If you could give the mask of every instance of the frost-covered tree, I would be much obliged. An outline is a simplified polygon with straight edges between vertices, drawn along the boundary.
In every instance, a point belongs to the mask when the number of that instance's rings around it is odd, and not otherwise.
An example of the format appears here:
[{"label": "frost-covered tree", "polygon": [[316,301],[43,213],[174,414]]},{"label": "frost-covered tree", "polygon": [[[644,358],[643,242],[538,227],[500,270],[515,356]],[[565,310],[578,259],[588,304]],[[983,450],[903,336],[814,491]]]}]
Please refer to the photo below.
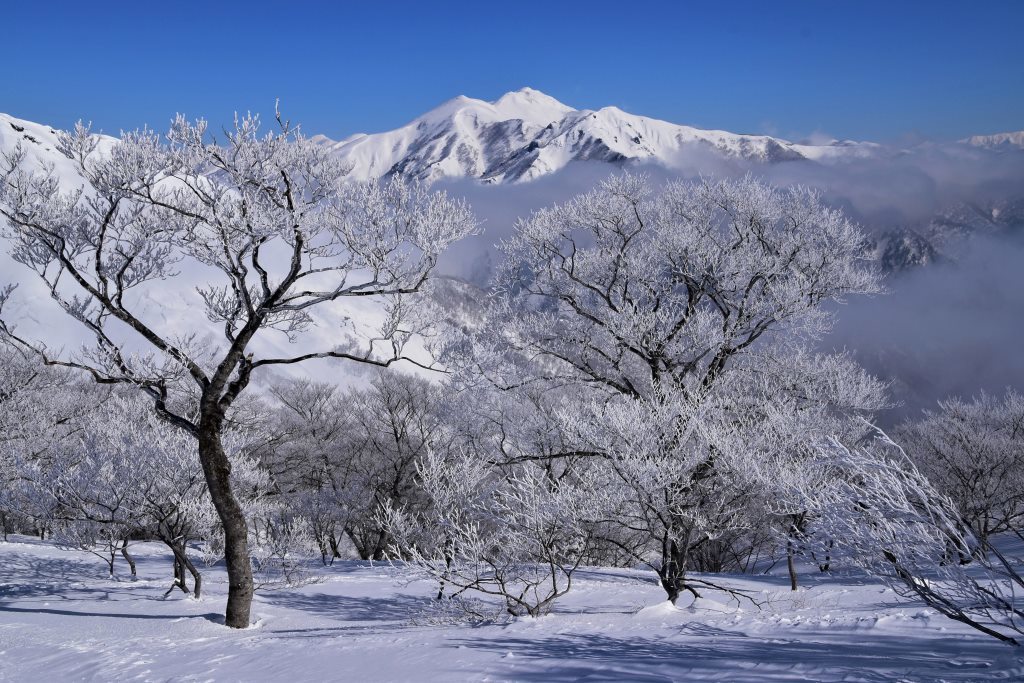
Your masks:
[{"label": "frost-covered tree", "polygon": [[821,305],[850,294],[878,292],[878,279],[864,255],[862,232],[839,211],[826,207],[812,190],[776,189],[751,178],[736,181],[672,182],[655,192],[642,177],[623,175],[607,180],[595,191],[539,212],[518,224],[516,235],[502,246],[508,258],[496,283],[508,316],[499,331],[506,344],[546,363],[547,375],[582,380],[624,395],[645,396],[668,381],[692,393],[712,385],[731,365],[773,343],[792,346],[827,329],[830,317]]},{"label": "frost-covered tree", "polygon": [[[38,354],[45,362],[80,369],[101,383],[134,385],[150,397],[159,416],[195,437],[206,482],[224,531],[229,587],[225,624],[235,628],[248,627],[253,587],[245,514],[231,483],[231,462],[222,444],[228,414],[257,371],[326,357],[385,366],[400,360],[414,326],[406,297],[423,287],[442,249],[475,229],[475,221],[465,205],[398,179],[383,183],[344,183],[346,168],[327,151],[282,121],[278,131],[261,136],[257,117],[239,118],[223,142],[212,139],[205,122],[176,118],[166,139],[147,131],[130,133],[102,154],[86,127],[61,136],[60,150],[76,164],[84,186],[63,188],[54,168],[39,173],[24,169],[20,150],[7,157],[0,172],[0,209],[13,258],[39,276],[63,311],[82,325],[93,343],[77,355],[56,354],[12,327],[9,316],[0,327],[4,338]],[[338,335],[320,348],[308,333],[318,316],[341,300],[368,297],[379,302],[385,315],[377,333],[364,343]],[[197,314],[177,328],[164,323],[159,311],[175,304],[165,291],[169,284],[198,293]],[[280,351],[268,340],[275,334],[298,346]],[[219,327],[221,342],[215,344],[207,335]],[[13,294],[6,288],[0,304]]]},{"label": "frost-covered tree", "polygon": [[685,573],[692,551],[758,514],[740,478],[742,458],[728,464],[708,435],[729,432],[735,423],[749,423],[778,402],[829,419],[804,425],[825,431],[853,415],[881,407],[883,388],[842,357],[811,357],[806,349],[831,322],[825,305],[850,295],[880,291],[878,279],[864,255],[864,235],[839,211],[826,207],[814,192],[802,189],[776,189],[749,178],[736,181],[672,182],[655,191],[641,176],[623,175],[609,179],[592,192],[534,214],[518,224],[515,236],[502,246],[508,258],[497,275],[497,295],[486,320],[452,347],[460,370],[508,391],[529,383],[579,387],[583,409],[563,411],[563,428],[574,436],[566,453],[536,454],[548,458],[590,456],[615,472],[623,493],[614,514],[633,535],[630,547],[649,554],[670,599],[686,588]]},{"label": "frost-covered tree", "polygon": [[53,458],[81,429],[84,420],[109,397],[109,392],[83,380],[67,369],[45,366],[37,357],[17,348],[0,343],[0,519],[5,536],[11,528],[38,532],[41,536],[52,530],[52,500],[36,496],[24,477],[24,465]]},{"label": "frost-covered tree", "polygon": [[394,543],[380,521],[381,512],[387,507],[401,507],[407,510],[419,510],[428,505],[418,481],[417,468],[426,456],[429,447],[447,451],[451,432],[445,430],[439,388],[424,379],[396,373],[376,377],[369,388],[358,390],[349,395],[351,423],[350,440],[347,445],[350,459],[343,500],[348,513],[346,532],[362,559],[380,560]]},{"label": "frost-covered tree", "polygon": [[954,398],[939,402],[938,410],[926,412],[919,421],[905,423],[897,433],[897,437],[917,466],[941,492],[952,499],[981,541],[987,543],[991,535],[1007,531],[1021,532],[1024,528],[1024,396],[1010,389],[1003,398],[983,394],[969,401]]},{"label": "frost-covered tree", "polygon": [[109,577],[114,578],[116,556],[121,552],[134,571],[134,564],[127,551],[129,538],[140,531],[145,524],[136,496],[144,470],[138,462],[126,462],[122,454],[114,454],[101,446],[97,452],[97,437],[103,438],[90,428],[91,416],[85,419],[76,434],[51,448],[48,453],[20,463],[19,472],[24,497],[30,510],[52,529],[52,537],[60,547],[88,551],[107,562]]},{"label": "frost-covered tree", "polygon": [[881,403],[882,386],[841,356],[775,358],[775,369],[746,365],[746,372],[724,375],[713,387],[694,396],[671,388],[643,398],[616,396],[561,415],[566,433],[573,434],[578,449],[596,454],[591,466],[609,471],[603,492],[609,501],[608,520],[629,532],[619,537],[622,548],[656,571],[669,599],[674,602],[684,590],[697,595],[700,585],[720,588],[715,584],[687,576],[687,570],[701,568],[700,557],[722,539],[736,538],[759,531],[768,520],[776,543],[786,547],[793,585],[796,579],[792,558],[807,534],[807,504],[778,485],[815,456],[807,447],[823,436],[851,434],[850,416],[871,411]]},{"label": "frost-covered tree", "polygon": [[839,551],[870,573],[888,581],[901,596],[918,599],[945,616],[968,625],[1003,642],[1016,646],[1024,632],[1024,612],[1018,598],[1024,587],[1021,558],[1009,558],[992,546],[985,557],[975,553],[981,542],[964,520],[954,502],[937,490],[915,466],[898,445],[878,431],[873,438],[851,447],[834,439],[821,443],[815,468],[803,471],[803,493],[823,526],[831,530]]}]

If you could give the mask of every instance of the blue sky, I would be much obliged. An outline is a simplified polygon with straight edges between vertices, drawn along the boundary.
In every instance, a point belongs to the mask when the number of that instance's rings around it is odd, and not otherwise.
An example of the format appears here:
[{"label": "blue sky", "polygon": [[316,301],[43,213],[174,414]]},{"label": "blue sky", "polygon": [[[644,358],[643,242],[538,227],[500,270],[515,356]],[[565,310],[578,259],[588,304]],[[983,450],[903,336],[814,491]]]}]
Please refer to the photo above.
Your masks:
[{"label": "blue sky", "polygon": [[798,138],[818,132],[842,138],[888,140],[915,137],[949,139],[971,134],[1024,129],[1024,1],[891,1],[765,0],[761,2],[486,2],[274,2],[76,3],[54,1],[8,3],[0,13],[5,35],[0,111],[66,128],[80,117],[111,133],[148,124],[163,129],[175,111],[227,122],[235,110],[271,111],[275,98],[281,98],[286,114],[310,132],[335,136],[392,129],[458,93],[488,99],[529,84],[575,107],[618,106],[631,112],[697,126]]}]

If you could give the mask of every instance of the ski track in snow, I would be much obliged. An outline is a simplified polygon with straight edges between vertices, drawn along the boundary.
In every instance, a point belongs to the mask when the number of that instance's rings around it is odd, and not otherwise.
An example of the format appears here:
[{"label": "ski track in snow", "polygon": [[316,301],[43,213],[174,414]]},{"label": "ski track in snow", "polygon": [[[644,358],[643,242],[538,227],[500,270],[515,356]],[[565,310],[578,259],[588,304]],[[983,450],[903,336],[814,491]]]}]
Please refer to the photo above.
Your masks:
[{"label": "ski track in snow", "polygon": [[802,575],[802,590],[791,594],[785,575],[727,577],[728,585],[754,592],[762,609],[711,595],[689,607],[675,608],[666,603],[650,572],[597,568],[581,572],[577,588],[557,604],[554,614],[537,619],[523,618],[508,624],[427,626],[414,619],[437,588],[425,582],[408,583],[398,568],[347,561],[323,570],[324,580],[296,589],[265,592],[256,597],[253,628],[235,632],[220,625],[227,580],[221,567],[205,569],[203,600],[195,601],[180,593],[161,599],[169,583],[171,556],[155,543],[135,544],[140,579],[129,581],[125,562],[118,560],[119,581],[104,577],[104,562],[86,553],[62,550],[26,537],[0,544],[0,679],[7,681],[303,681],[307,680],[448,681],[980,681],[1024,679],[1024,654],[896,596],[878,583],[855,576]]}]

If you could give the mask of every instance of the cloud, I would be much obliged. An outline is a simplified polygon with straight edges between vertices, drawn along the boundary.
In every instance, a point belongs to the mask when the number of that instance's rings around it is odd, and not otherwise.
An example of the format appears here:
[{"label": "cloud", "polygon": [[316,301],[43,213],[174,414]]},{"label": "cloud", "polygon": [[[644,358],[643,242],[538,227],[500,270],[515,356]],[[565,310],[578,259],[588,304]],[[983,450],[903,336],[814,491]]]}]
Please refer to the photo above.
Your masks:
[{"label": "cloud", "polygon": [[528,217],[534,211],[588,191],[616,170],[612,165],[596,162],[574,162],[557,174],[542,177],[532,182],[506,185],[483,185],[473,180],[447,180],[437,183],[434,187],[467,200],[481,223],[481,234],[459,241],[440,258],[438,269],[441,274],[462,278],[480,286],[485,286],[489,277],[489,266],[501,259],[496,245],[512,235],[517,219]]},{"label": "cloud", "polygon": [[849,348],[869,372],[894,381],[892,395],[904,404],[880,417],[885,424],[920,415],[921,409],[934,408],[937,400],[954,395],[969,397],[982,390],[1001,394],[1008,386],[1024,391],[1024,358],[1020,342],[1024,333],[1024,246],[1020,240],[977,238],[956,261],[914,271],[891,281],[889,295],[857,299],[839,308],[837,325],[823,343],[826,348]]}]

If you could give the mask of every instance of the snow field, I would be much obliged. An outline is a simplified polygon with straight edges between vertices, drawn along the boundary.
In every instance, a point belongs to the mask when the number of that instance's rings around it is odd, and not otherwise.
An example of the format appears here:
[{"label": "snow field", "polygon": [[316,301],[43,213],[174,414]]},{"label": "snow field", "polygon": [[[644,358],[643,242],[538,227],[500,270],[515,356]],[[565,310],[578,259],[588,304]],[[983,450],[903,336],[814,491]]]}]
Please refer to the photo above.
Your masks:
[{"label": "snow field", "polygon": [[917,605],[901,601],[879,584],[856,575],[802,574],[802,589],[792,594],[783,575],[716,577],[730,587],[749,591],[762,607],[712,594],[676,608],[667,603],[650,572],[593,568],[581,572],[577,585],[547,617],[517,619],[507,623],[429,625],[422,617],[437,587],[425,582],[409,582],[399,567],[347,561],[319,570],[321,580],[296,589],[263,592],[256,597],[254,627],[236,632],[220,625],[227,585],[222,566],[204,570],[205,597],[197,602],[177,592],[162,600],[171,575],[171,556],[157,543],[134,544],[140,578],[130,581],[126,564],[119,560],[117,579],[106,578],[104,562],[86,553],[60,550],[47,542],[14,535],[0,546],[0,679],[7,681],[370,681],[991,681],[1024,679],[1024,655]]}]

